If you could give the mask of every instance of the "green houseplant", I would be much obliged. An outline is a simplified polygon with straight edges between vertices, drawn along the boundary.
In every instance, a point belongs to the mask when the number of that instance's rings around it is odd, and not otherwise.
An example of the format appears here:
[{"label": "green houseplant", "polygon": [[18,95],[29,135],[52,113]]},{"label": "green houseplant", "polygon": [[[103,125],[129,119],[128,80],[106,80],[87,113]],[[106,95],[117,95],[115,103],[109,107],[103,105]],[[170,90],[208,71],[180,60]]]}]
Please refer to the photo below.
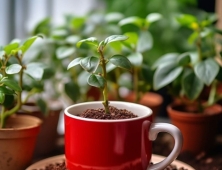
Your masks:
[{"label": "green houseplant", "polygon": [[[127,32],[123,35],[126,35],[130,38],[124,42],[125,48],[121,49],[126,53],[128,58],[132,64],[133,68],[132,77],[132,81],[128,82],[128,84],[133,84],[131,89],[129,88],[131,92],[123,99],[127,101],[139,103],[145,105],[149,107],[153,110],[155,116],[159,109],[162,102],[162,97],[156,93],[148,92],[152,87],[152,82],[153,72],[149,66],[145,61],[145,55],[153,46],[153,38],[151,34],[148,30],[153,23],[161,19],[161,15],[157,13],[150,13],[145,19],[135,16],[122,19],[119,23],[120,26],[123,27],[127,25],[135,25],[138,29],[138,31],[131,32]],[[123,81],[118,81],[117,85],[114,86],[117,87],[116,92],[118,96],[120,86],[124,86]],[[122,75],[116,73],[116,79],[121,79]]]},{"label": "green houseplant", "polygon": [[[112,43],[110,42],[121,41],[125,40],[129,37],[122,35],[114,35],[107,38],[99,43],[95,37],[91,37],[87,39],[82,40],[77,43],[77,46],[80,47],[82,43],[87,43],[85,44],[93,45],[97,47],[97,51],[100,55],[100,58],[92,56],[84,58],[80,57],[75,59],[68,65],[68,69],[72,68],[72,67],[77,65],[80,64],[83,69],[90,73],[90,76],[89,76],[87,81],[89,85],[99,88],[103,89],[103,97],[104,99],[103,104],[105,108],[106,113],[110,112],[109,111],[108,93],[107,78],[107,63],[110,62],[117,67],[123,68],[127,70],[131,71],[131,64],[129,60],[125,57],[121,55],[115,55],[108,59],[104,58],[104,50],[107,44]],[[96,73],[97,69],[100,64],[102,71],[102,73]]]},{"label": "green houseplant", "polygon": [[[87,79],[88,84],[100,88],[103,92],[103,101],[81,103],[68,107],[65,111],[65,131],[66,160],[67,168],[72,169],[80,167],[83,169],[93,168],[94,169],[106,169],[111,167],[115,169],[144,169],[144,167],[150,169],[160,169],[165,167],[177,156],[182,145],[182,137],[178,129],[174,127],[170,130],[168,128],[166,124],[158,124],[159,128],[153,124],[149,127],[152,120],[152,111],[147,107],[133,103],[123,102],[108,102],[108,85],[107,81],[108,71],[107,67],[108,63],[112,63],[116,69],[116,67],[122,68],[131,71],[132,67],[130,61],[125,57],[119,54],[112,55],[111,57],[107,57],[105,50],[108,44],[126,40],[128,37],[124,35],[113,35],[108,37],[103,41],[99,42],[94,36],[77,42],[77,46],[81,46],[83,43],[95,46],[100,57],[94,56],[80,57],[76,58],[68,65],[68,69],[78,65],[91,74]],[[141,158],[141,145],[141,141],[145,140],[143,134],[143,128],[148,129],[150,134],[152,134],[152,129],[158,129],[155,133],[163,130],[165,125],[166,131],[174,135],[176,143],[174,151],[169,157],[168,162],[167,160],[155,165],[149,165],[151,154],[150,144],[142,146],[144,154]],[[136,146],[135,151],[130,156],[129,152],[133,145]],[[86,149],[88,154],[85,157],[82,153],[86,153]],[[153,135],[150,140],[155,140]],[[138,115],[131,114],[132,112],[138,114]],[[98,151],[93,148],[100,148]],[[146,163],[141,163],[141,159]],[[82,162],[83,155],[85,159]],[[104,108],[100,108],[103,104]],[[81,129],[81,133],[77,132]]]},{"label": "green houseplant", "polygon": [[[14,169],[23,170],[27,167],[30,162],[32,158],[33,151],[35,146],[36,138],[40,128],[41,120],[32,116],[16,115],[17,111],[18,112],[31,96],[42,91],[37,82],[41,82],[40,81],[43,75],[45,66],[40,63],[26,63],[24,59],[24,55],[26,52],[39,36],[33,36],[20,45],[20,40],[14,40],[9,44],[1,48],[0,52],[1,56],[0,60],[1,68],[1,82],[0,91],[1,115],[0,144],[2,146],[0,150],[0,154],[5,157],[6,161],[1,161],[0,165],[1,169],[5,169],[12,170]],[[34,80],[35,84],[30,83],[29,89],[24,97],[23,95],[25,91],[25,84],[28,84],[27,78]],[[21,150],[25,154],[21,154]]]},{"label": "green houseplant", "polygon": [[[154,88],[157,90],[167,85],[170,95],[174,96],[174,103],[168,106],[167,110],[172,120],[172,122],[180,128],[184,137],[184,143],[183,150],[188,150],[196,154],[202,151],[207,150],[212,147],[214,140],[219,117],[221,116],[222,107],[215,103],[222,97],[216,93],[218,84],[221,80],[221,66],[218,61],[218,54],[215,47],[216,41],[214,35],[221,32],[212,25],[216,20],[216,15],[204,14],[200,19],[192,15],[185,14],[177,17],[177,21],[183,26],[190,28],[193,32],[187,40],[196,47],[196,51],[186,52],[182,54],[173,53],[169,53],[163,56],[153,64],[153,68],[155,69],[154,80]],[[210,90],[206,93],[206,88]]]}]

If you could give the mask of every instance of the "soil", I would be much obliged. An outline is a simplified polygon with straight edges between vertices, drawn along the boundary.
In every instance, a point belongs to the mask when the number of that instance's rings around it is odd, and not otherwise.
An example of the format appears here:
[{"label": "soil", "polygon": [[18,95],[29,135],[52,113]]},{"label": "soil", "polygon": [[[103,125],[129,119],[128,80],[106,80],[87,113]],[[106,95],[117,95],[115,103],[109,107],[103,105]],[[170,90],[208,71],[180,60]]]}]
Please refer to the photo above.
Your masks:
[{"label": "soil", "polygon": [[[62,163],[53,165],[54,164],[51,164],[45,167],[47,168],[44,169],[32,169],[34,170],[69,170],[67,169],[66,169],[65,164],[65,162]],[[178,168],[174,165],[170,165],[164,169],[162,170],[188,170],[183,168],[184,167]]]},{"label": "soil", "polygon": [[105,109],[104,108],[92,109],[88,109],[84,112],[77,116],[79,116],[85,118],[97,119],[108,120],[113,120],[124,119],[128,119],[138,117],[138,116],[127,110],[123,109],[118,109],[112,106],[109,106],[109,110],[110,112],[109,114],[105,113]]}]

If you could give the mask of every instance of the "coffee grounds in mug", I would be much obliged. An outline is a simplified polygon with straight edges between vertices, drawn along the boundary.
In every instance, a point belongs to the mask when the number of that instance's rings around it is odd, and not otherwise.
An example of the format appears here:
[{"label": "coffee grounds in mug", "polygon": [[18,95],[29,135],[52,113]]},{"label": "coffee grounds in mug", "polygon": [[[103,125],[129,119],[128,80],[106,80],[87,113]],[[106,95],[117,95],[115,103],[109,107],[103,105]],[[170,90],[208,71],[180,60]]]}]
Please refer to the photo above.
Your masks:
[{"label": "coffee grounds in mug", "polygon": [[109,114],[105,113],[105,109],[104,108],[92,109],[88,109],[82,113],[77,116],[79,116],[85,118],[97,119],[108,120],[113,120],[124,119],[128,119],[138,117],[138,116],[132,113],[132,112],[125,109],[118,109],[112,106],[109,106],[109,110],[110,112]]}]

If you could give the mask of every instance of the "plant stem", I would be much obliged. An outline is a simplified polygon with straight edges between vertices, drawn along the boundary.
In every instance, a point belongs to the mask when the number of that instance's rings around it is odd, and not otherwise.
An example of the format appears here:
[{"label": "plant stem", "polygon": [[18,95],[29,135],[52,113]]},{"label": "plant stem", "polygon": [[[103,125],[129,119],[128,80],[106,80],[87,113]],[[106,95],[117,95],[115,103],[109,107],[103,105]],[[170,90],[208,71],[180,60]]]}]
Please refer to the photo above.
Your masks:
[{"label": "plant stem", "polygon": [[139,101],[140,96],[139,98],[138,82],[138,67],[137,69],[135,66],[133,75],[134,85],[135,99],[135,103],[138,103]]},{"label": "plant stem", "polygon": [[198,53],[198,60],[201,61],[202,59],[202,50],[201,49],[202,41],[200,33],[200,31],[198,31],[198,39],[196,44]]},{"label": "plant stem", "polygon": [[[109,110],[109,104],[108,97],[107,93],[108,93],[107,85],[107,81],[105,81],[103,92],[103,95],[104,99],[103,104],[105,109],[105,113],[110,113]],[[98,51],[100,54],[100,60],[102,65],[103,75],[102,75],[105,80],[106,80],[107,76],[106,69],[106,63],[103,53],[103,46],[100,46],[98,50]]]},{"label": "plant stem", "polygon": [[22,104],[25,104],[31,96],[35,94],[36,92],[35,88],[34,90],[33,88],[32,90],[28,92],[27,96],[25,98],[22,102]]},{"label": "plant stem", "polygon": [[1,110],[2,108],[1,113],[1,128],[5,127],[5,123],[4,119],[3,115],[4,117],[3,113],[5,112],[5,108],[2,104]]},{"label": "plant stem", "polygon": [[[6,111],[2,108],[1,119],[1,128],[4,128],[5,126],[6,119],[10,116],[16,112],[21,108],[22,102],[21,100],[22,96],[22,92],[17,92],[17,102],[16,106],[11,109]],[[22,88],[23,70],[24,68],[22,67],[21,71],[19,73],[19,86]],[[20,65],[22,65],[22,63],[18,56],[15,57],[18,59]],[[5,62],[5,67],[7,63],[8,62]]]},{"label": "plant stem", "polygon": [[216,101],[215,99],[217,87],[217,81],[215,81],[217,80],[213,81],[210,91],[209,97],[207,103],[206,107],[209,106],[213,105]]}]

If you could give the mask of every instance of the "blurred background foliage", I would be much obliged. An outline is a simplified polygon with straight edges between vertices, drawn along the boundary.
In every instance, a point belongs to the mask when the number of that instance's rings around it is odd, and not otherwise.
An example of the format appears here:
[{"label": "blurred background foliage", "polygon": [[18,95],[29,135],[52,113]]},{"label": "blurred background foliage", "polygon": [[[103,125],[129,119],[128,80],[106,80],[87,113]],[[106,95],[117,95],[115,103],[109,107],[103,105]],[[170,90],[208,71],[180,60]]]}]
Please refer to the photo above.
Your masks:
[{"label": "blurred background foliage", "polygon": [[[180,24],[176,21],[175,16],[182,13],[197,14],[201,13],[197,7],[198,3],[197,0],[170,0],[166,1],[160,0],[129,0],[125,1],[113,0],[105,0],[106,4],[107,12],[111,12],[114,11],[122,13],[126,17],[132,16],[136,16],[144,18],[150,13],[158,13],[162,14],[163,19],[160,21],[152,25],[149,29],[152,34],[154,41],[153,47],[151,50],[147,51],[144,58],[147,63],[151,64],[164,54],[170,52],[183,52],[191,49],[193,47],[187,43],[186,37],[192,32],[180,26]],[[125,32],[132,31],[132,25],[124,26],[122,31]],[[136,30],[136,28],[133,29]]]}]

